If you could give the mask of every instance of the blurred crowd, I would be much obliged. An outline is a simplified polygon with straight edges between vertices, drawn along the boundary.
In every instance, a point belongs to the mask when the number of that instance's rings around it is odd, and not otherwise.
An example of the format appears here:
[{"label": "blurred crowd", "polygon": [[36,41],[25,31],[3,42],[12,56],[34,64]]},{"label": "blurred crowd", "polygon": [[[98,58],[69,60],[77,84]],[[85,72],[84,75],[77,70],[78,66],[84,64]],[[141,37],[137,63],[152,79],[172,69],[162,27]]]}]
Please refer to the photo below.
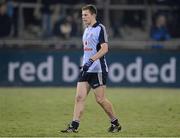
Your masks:
[{"label": "blurred crowd", "polygon": [[1,0],[0,3],[0,37],[3,38],[1,37],[6,37],[10,35],[12,26],[12,22],[13,22],[12,20],[13,16],[13,12],[10,10],[9,6],[9,2],[3,1]]},{"label": "blurred crowd", "polygon": [[[67,39],[73,37],[80,37],[82,33],[82,29],[81,14],[80,9],[73,9],[74,5],[79,4],[86,4],[90,3],[102,6],[106,0],[27,0],[29,1],[21,0],[0,0],[0,38],[9,37],[18,37],[20,36],[19,32],[20,28],[23,29],[23,37],[21,33],[21,37],[33,38],[37,38],[58,37]],[[151,39],[159,41],[168,40],[172,38],[180,38],[180,25],[179,23],[180,19],[179,10],[180,2],[177,0],[114,0],[110,0],[109,4],[116,5],[152,5],[162,5],[170,7],[173,10],[167,10],[155,11],[153,12],[151,28],[148,31],[145,27],[146,14],[143,10],[114,10],[110,11],[110,28],[108,28],[111,37],[118,38],[123,38],[126,36],[130,36],[134,33],[136,37],[138,33],[140,38],[146,36]],[[36,5],[32,8],[24,8],[22,11],[22,20],[20,20],[19,14],[18,3],[32,3]],[[98,14],[101,16],[99,18],[102,22],[104,18],[102,14]],[[66,4],[67,5],[73,8],[66,8]],[[97,11],[102,13],[102,8]],[[155,47],[161,47],[160,45]],[[17,4],[15,7],[15,3]]]}]

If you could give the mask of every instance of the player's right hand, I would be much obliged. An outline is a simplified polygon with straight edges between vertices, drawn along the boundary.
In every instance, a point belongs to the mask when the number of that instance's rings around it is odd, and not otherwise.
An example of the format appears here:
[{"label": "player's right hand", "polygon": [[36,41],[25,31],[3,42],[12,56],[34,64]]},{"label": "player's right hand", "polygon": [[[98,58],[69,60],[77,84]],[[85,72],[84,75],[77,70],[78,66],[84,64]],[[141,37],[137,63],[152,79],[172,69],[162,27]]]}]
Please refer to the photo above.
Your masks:
[{"label": "player's right hand", "polygon": [[89,67],[92,65],[94,61],[91,59],[90,59],[84,64],[83,68],[83,72],[84,70],[85,72],[88,71]]}]

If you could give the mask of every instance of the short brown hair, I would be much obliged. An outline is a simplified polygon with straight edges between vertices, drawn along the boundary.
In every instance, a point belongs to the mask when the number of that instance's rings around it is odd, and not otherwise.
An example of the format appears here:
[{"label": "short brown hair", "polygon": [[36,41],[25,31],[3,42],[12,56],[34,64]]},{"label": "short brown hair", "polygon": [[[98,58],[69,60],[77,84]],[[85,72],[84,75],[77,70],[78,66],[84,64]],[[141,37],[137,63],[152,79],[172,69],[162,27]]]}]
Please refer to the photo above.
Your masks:
[{"label": "short brown hair", "polygon": [[96,9],[95,5],[89,4],[87,5],[86,5],[82,7],[82,11],[85,10],[89,10],[91,14],[96,14],[97,16],[97,7]]}]

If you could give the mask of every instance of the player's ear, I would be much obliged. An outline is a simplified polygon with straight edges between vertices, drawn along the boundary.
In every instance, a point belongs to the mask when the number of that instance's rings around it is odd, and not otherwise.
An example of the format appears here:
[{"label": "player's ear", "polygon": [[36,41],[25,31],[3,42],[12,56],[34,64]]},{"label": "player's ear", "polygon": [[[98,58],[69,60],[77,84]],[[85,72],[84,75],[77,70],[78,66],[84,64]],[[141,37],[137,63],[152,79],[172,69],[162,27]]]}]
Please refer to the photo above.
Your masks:
[{"label": "player's ear", "polygon": [[96,18],[97,15],[93,13],[94,18]]}]

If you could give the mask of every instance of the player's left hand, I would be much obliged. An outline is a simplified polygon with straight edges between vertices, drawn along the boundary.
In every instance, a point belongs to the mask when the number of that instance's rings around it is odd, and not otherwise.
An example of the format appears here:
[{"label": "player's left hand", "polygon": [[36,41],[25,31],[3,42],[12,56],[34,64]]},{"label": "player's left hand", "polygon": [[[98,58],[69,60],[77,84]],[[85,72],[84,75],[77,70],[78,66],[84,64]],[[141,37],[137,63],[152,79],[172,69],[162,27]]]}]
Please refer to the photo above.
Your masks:
[{"label": "player's left hand", "polygon": [[84,64],[83,69],[83,71],[88,71],[89,67],[93,64],[94,61],[91,59],[90,59]]}]

